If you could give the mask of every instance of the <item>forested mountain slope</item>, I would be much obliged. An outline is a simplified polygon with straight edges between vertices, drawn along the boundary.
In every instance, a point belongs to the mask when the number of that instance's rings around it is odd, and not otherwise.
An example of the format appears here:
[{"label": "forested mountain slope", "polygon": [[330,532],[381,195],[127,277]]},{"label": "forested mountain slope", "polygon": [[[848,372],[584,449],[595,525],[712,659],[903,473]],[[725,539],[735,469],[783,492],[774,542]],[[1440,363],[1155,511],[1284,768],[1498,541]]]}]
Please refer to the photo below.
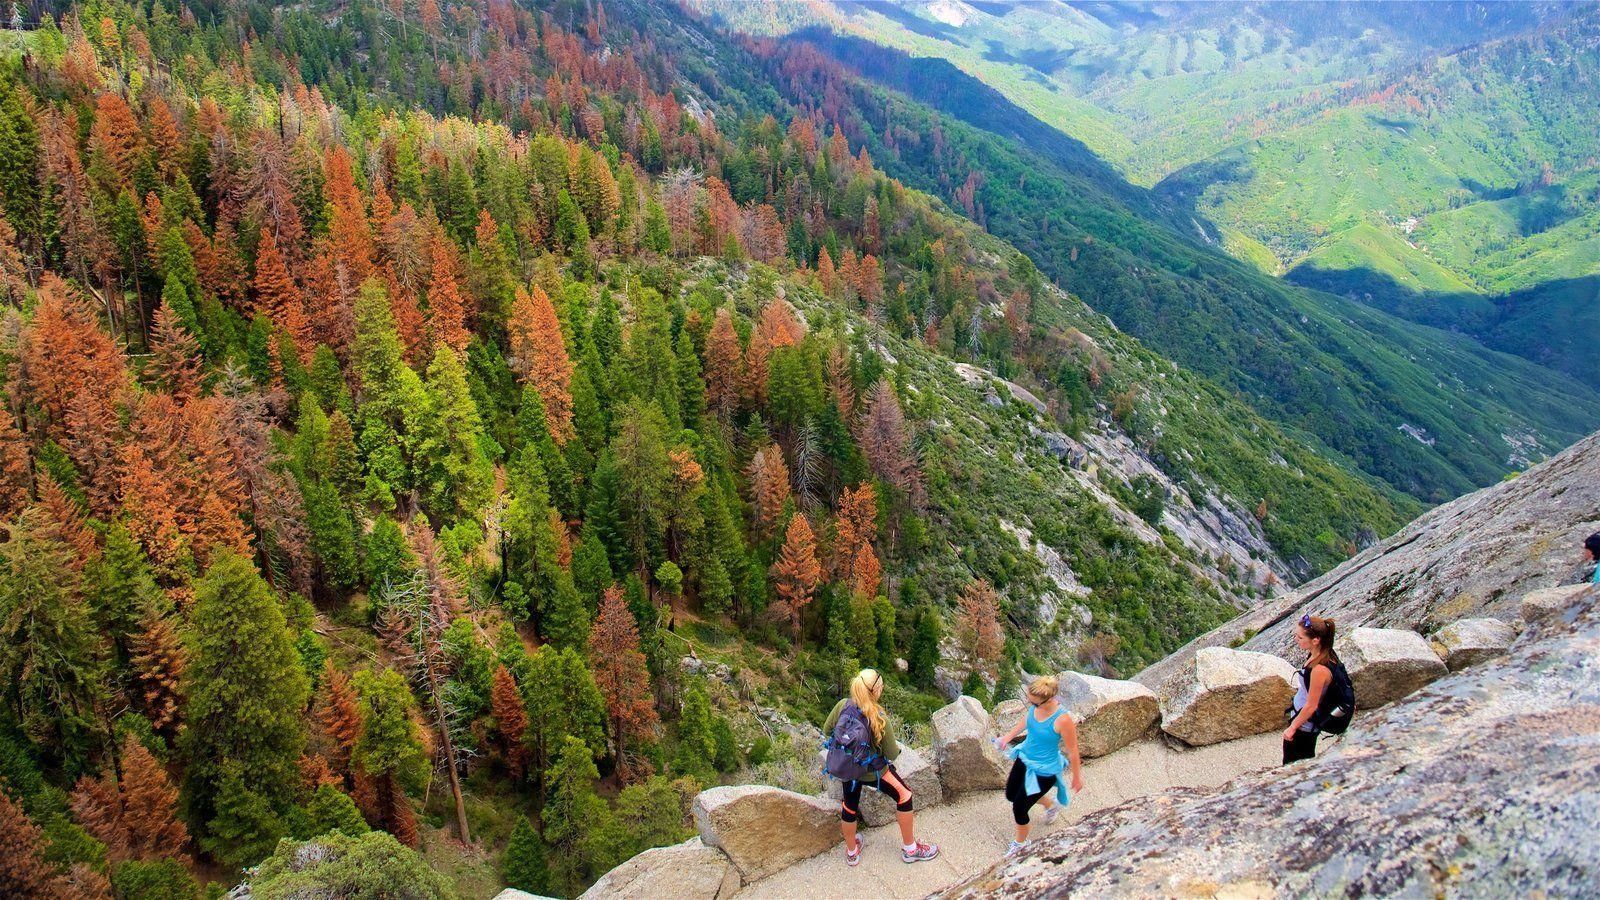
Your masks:
[{"label": "forested mountain slope", "polygon": [[1505,472],[1573,441],[1600,415],[1600,402],[1591,388],[1520,359],[1487,350],[1471,339],[1415,325],[1348,300],[1297,288],[1243,265],[1206,244],[1199,219],[1190,218],[1188,233],[1173,226],[1174,210],[1129,186],[1109,184],[1074,141],[1028,139],[1041,126],[1000,96],[940,61],[917,60],[861,42],[810,32],[755,46],[789,96],[861,137],[889,172],[921,188],[944,195],[995,234],[1015,243],[1053,277],[1154,348],[1234,389],[1265,414],[1315,437],[1365,470],[1420,498],[1442,500],[1501,477]]},{"label": "forested mountain slope", "polygon": [[[488,894],[504,883],[567,896],[639,849],[683,839],[683,804],[702,784],[812,766],[814,749],[781,723],[821,719],[853,670],[871,664],[888,673],[892,705],[915,729],[956,680],[970,693],[1011,690],[1024,667],[1134,672],[1290,581],[1321,571],[1396,527],[1420,505],[1327,459],[1196,374],[1158,356],[1046,281],[1024,255],[883,172],[843,131],[783,100],[744,48],[657,6],[422,2],[418,4],[63,5],[41,10],[0,41],[0,282],[4,295],[0,517],[0,894],[197,898],[266,858],[255,885],[264,894],[336,881],[358,894],[380,878],[429,896]],[[294,841],[337,832],[320,874],[300,871]]]},{"label": "forested mountain slope", "polygon": [[1594,168],[1600,133],[1589,111],[1600,99],[1595,37],[1600,8],[1591,3],[1072,3],[988,4],[904,2],[815,4],[795,7],[697,2],[742,30],[782,35],[816,24],[919,56],[946,59],[1060,133],[1074,137],[1134,181],[1193,211],[1229,253],[1264,271],[1353,298],[1418,322],[1468,333],[1488,346],[1548,365],[1594,386],[1597,367],[1592,342],[1572,343],[1541,314],[1583,317],[1595,297],[1597,270]]}]

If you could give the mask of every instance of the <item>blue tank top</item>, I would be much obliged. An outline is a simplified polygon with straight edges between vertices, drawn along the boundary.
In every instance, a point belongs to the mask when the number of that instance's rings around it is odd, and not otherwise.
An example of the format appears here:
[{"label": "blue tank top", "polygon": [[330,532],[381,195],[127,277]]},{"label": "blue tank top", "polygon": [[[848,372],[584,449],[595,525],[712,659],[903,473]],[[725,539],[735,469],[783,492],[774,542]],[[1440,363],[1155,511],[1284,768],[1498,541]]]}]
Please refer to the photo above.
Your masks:
[{"label": "blue tank top", "polygon": [[1058,718],[1066,711],[1059,705],[1057,710],[1043,721],[1037,719],[1035,713],[1036,707],[1030,707],[1026,715],[1026,738],[1016,754],[1031,773],[1042,776],[1060,774],[1065,761],[1060,749],[1061,739],[1054,726]]}]

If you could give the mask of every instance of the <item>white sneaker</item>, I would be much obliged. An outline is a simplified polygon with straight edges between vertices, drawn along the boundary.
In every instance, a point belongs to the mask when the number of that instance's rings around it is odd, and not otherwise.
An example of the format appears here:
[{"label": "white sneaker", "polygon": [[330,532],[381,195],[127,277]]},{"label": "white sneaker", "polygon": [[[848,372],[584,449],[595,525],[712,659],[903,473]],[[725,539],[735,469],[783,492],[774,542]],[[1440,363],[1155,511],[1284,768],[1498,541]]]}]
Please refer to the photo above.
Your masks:
[{"label": "white sneaker", "polygon": [[1053,824],[1057,817],[1060,809],[1060,803],[1049,805],[1046,810],[1044,816],[1044,824],[1047,826]]},{"label": "white sneaker", "polygon": [[1008,858],[1016,856],[1024,850],[1025,844],[1015,840],[1011,840],[1006,854]]}]

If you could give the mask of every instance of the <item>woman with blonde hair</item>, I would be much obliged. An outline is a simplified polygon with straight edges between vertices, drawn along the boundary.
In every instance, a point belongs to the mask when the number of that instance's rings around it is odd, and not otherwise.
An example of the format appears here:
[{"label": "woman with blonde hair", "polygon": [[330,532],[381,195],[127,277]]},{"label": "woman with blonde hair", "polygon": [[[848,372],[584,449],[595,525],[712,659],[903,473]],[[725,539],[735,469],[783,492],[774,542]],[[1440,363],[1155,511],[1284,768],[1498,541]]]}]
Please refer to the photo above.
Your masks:
[{"label": "woman with blonde hair", "polygon": [[1084,789],[1075,719],[1063,709],[1058,697],[1058,679],[1053,676],[1041,676],[1030,683],[1027,692],[1031,707],[1022,719],[1005,736],[995,739],[997,749],[1004,750],[1021,733],[1026,731],[1026,738],[1020,746],[1007,752],[1015,761],[1008,778],[1005,796],[1012,804],[1016,834],[1008,849],[1008,854],[1018,852],[1030,836],[1030,809],[1054,788],[1055,801],[1046,804],[1046,825],[1054,820],[1059,810],[1069,802],[1066,785],[1058,778],[1070,759],[1072,791],[1076,792]]},{"label": "woman with blonde hair", "polygon": [[902,860],[907,864],[934,859],[939,853],[939,846],[916,840],[914,835],[913,793],[892,764],[900,749],[880,702],[884,684],[881,675],[873,669],[864,669],[851,681],[849,697],[838,701],[825,722],[823,730],[828,736],[827,770],[844,782],[840,818],[848,866],[859,864],[862,846],[858,831],[861,790],[869,782],[896,803],[897,818],[902,842]]}]

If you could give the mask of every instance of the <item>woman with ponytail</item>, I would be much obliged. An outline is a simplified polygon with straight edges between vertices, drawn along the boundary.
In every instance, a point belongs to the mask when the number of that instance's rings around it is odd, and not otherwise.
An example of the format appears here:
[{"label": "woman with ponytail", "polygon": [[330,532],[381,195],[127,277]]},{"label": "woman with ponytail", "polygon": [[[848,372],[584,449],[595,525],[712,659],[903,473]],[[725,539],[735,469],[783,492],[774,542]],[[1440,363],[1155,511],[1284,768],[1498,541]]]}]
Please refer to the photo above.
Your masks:
[{"label": "woman with ponytail", "polygon": [[[861,791],[864,785],[870,783],[896,803],[897,819],[902,840],[902,861],[912,863],[934,859],[939,853],[939,846],[918,841],[914,836],[913,793],[892,764],[900,749],[880,702],[884,680],[875,669],[863,669],[850,683],[850,696],[838,702],[824,724],[823,733],[837,737],[850,731],[853,724],[864,721],[870,750],[865,774],[844,781],[840,818],[848,866],[859,864],[862,845],[858,830]],[[845,720],[844,728],[840,728],[841,719]]]},{"label": "woman with ponytail", "polygon": [[1295,643],[1308,654],[1306,666],[1297,671],[1295,680],[1296,692],[1291,710],[1292,716],[1290,723],[1283,733],[1283,765],[1314,757],[1318,731],[1313,719],[1333,680],[1333,666],[1341,664],[1333,649],[1335,621],[1304,614],[1294,628]]}]

